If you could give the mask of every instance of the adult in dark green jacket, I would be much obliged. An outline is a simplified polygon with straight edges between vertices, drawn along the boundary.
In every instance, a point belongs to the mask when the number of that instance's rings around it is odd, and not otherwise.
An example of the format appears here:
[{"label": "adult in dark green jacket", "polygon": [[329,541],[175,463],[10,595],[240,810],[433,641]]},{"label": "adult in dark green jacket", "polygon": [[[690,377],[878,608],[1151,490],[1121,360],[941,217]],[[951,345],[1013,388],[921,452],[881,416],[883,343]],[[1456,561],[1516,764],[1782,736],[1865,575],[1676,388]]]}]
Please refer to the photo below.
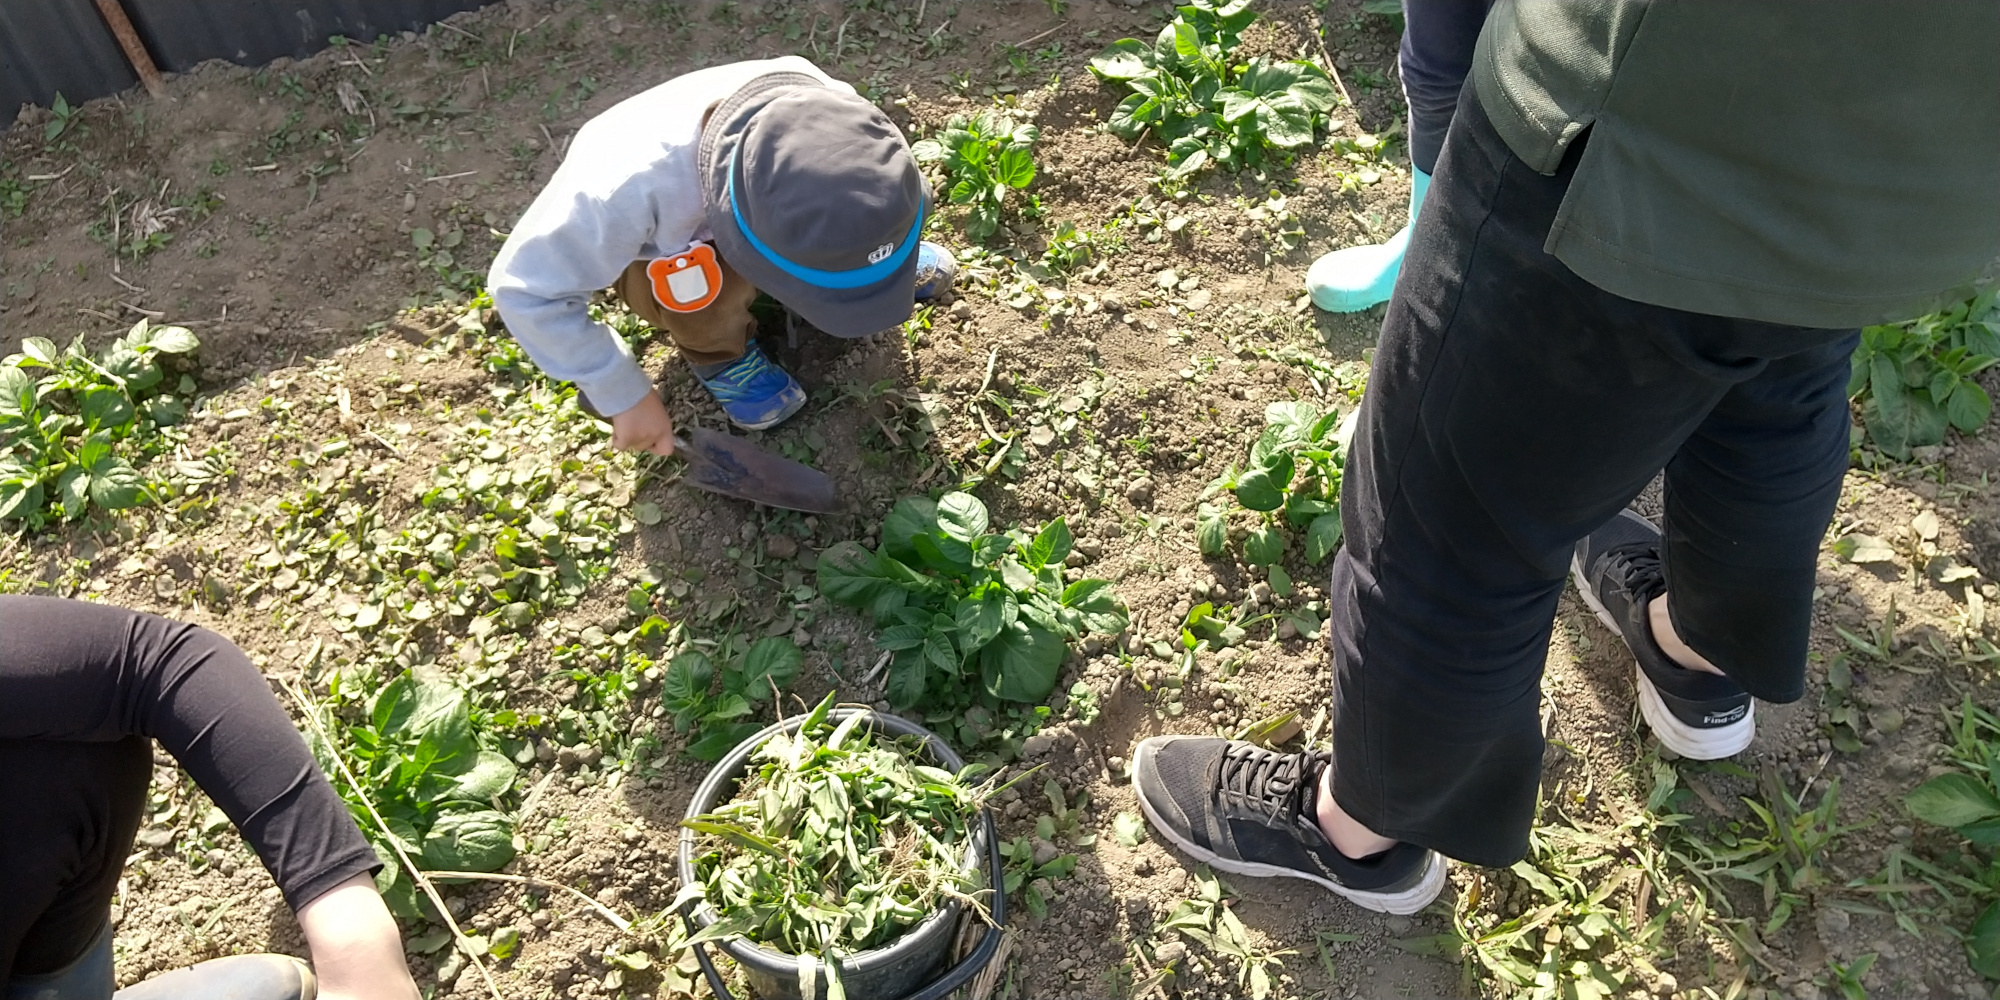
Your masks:
[{"label": "adult in dark green jacket", "polygon": [[[1133,759],[1141,805],[1166,838],[1224,871],[1309,878],[1369,908],[1406,914],[1427,905],[1443,885],[1443,856],[1498,867],[1524,856],[1541,774],[1540,682],[1554,611],[1566,577],[1635,655],[1635,701],[1660,744],[1692,759],[1726,758],[1752,744],[1756,699],[1785,703],[1802,697],[1815,563],[1848,465],[1850,418],[1844,390],[1858,326],[1907,319],[1963,297],[1994,274],[2000,245],[2000,2],[1945,0],[1916,6],[1860,0],[1814,2],[1501,0],[1490,13],[1390,305],[1348,461],[1342,505],[1347,541],[1331,575],[1332,754],[1279,754],[1214,738],[1162,737],[1142,742]],[[1624,507],[1664,469],[1665,520],[1657,526]]]}]

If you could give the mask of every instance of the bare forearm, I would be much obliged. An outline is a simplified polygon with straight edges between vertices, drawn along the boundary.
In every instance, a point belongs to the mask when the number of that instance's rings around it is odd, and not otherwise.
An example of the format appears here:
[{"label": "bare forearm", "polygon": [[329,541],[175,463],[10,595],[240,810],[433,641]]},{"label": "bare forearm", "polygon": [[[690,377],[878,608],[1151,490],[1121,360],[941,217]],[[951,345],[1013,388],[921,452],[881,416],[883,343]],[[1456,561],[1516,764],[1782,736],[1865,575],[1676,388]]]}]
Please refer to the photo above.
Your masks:
[{"label": "bare forearm", "polygon": [[301,908],[296,915],[308,945],[322,1000],[413,1000],[419,994],[407,968],[399,930],[369,876],[364,873],[346,881]]}]

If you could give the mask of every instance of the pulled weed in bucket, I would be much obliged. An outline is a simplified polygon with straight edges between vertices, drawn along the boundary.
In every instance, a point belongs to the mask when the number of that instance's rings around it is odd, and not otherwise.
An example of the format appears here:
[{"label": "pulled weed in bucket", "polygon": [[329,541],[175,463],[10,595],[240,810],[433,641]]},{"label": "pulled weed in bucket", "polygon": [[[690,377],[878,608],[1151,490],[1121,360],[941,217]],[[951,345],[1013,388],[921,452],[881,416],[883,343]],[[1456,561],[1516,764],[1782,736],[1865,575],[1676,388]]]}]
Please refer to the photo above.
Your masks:
[{"label": "pulled weed in bucket", "polygon": [[801,992],[812,997],[816,973],[824,961],[830,1000],[846,997],[833,960],[887,944],[954,899],[984,914],[985,907],[971,895],[978,883],[966,862],[971,829],[990,790],[971,783],[983,765],[969,765],[957,774],[921,763],[924,741],[915,737],[887,737],[868,727],[863,713],[829,726],[830,693],[795,733],[774,735],[752,755],[748,772],[729,803],[681,825],[706,836],[695,865],[698,882],[683,888],[674,907],[703,898],[718,912],[716,922],[687,939],[686,946],[737,936],[800,957]]}]

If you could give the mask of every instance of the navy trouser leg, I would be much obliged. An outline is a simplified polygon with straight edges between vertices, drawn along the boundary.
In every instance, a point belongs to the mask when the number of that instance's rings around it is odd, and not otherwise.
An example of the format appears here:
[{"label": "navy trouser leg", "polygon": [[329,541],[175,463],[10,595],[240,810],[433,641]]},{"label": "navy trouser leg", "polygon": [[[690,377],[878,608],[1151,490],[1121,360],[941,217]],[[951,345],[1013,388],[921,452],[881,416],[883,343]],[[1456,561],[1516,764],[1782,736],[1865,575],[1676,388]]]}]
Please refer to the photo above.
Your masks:
[{"label": "navy trouser leg", "polygon": [[1400,75],[1409,112],[1408,148],[1413,165],[1426,173],[1433,173],[1463,85],[1472,64],[1476,42],[1493,0],[1402,0],[1405,27],[1399,48]]},{"label": "navy trouser leg", "polygon": [[1368,829],[1480,865],[1506,865],[1524,855],[1539,784],[1543,744],[1537,709],[1551,623],[1575,541],[1611,517],[1664,468],[1669,478],[1668,574],[1675,623],[1692,645],[1760,698],[1794,700],[1801,692],[1813,565],[1846,463],[1848,408],[1842,392],[1854,331],[1805,329],[1684,312],[1607,295],[1541,250],[1581,149],[1552,178],[1533,173],[1509,151],[1466,88],[1386,319],[1347,468],[1342,505],[1347,544],[1335,561],[1331,586],[1335,799]]}]

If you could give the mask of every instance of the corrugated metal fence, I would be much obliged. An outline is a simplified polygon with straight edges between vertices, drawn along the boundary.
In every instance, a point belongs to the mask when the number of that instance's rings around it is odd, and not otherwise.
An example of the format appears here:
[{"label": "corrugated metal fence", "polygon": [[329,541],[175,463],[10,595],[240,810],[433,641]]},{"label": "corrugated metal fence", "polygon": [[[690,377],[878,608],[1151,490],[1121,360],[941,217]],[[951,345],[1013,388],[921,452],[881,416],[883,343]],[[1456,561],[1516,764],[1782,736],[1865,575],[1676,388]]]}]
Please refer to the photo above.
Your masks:
[{"label": "corrugated metal fence", "polygon": [[[327,46],[332,35],[366,42],[384,33],[419,29],[450,14],[483,6],[491,0],[122,0],[122,5],[154,63],[162,70],[182,72],[208,59],[219,58],[245,65],[258,65],[282,56],[303,57]],[[72,104],[120,91],[139,82],[93,0],[0,0],[0,113],[10,117],[22,103],[49,104],[59,91]]]}]

